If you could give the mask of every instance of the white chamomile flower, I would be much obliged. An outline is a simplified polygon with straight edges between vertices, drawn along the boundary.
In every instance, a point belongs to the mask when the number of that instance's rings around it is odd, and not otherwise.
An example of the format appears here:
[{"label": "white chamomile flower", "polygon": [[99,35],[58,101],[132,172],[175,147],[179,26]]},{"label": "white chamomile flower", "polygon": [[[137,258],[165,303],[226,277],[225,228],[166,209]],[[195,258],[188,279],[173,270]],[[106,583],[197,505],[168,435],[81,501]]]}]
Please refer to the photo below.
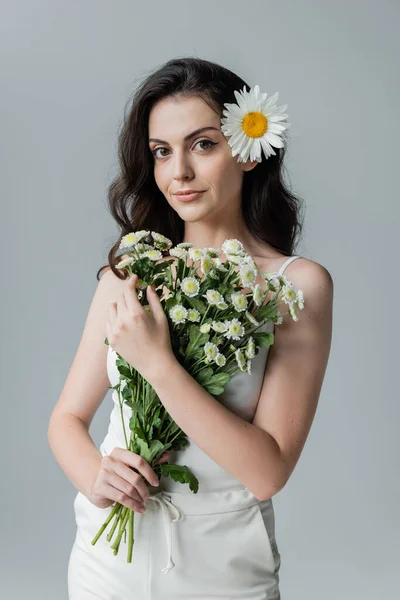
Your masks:
[{"label": "white chamomile flower", "polygon": [[250,376],[251,373],[251,360],[247,360],[246,371]]},{"label": "white chamomile flower", "polygon": [[183,306],[179,304],[174,305],[169,311],[169,315],[173,323],[177,324],[178,323],[184,323],[187,317],[187,309]]},{"label": "white chamomile flower", "polygon": [[203,297],[205,297],[210,305],[216,305],[220,303],[224,302],[224,299],[220,292],[217,290],[212,289],[208,289],[204,295],[203,293]]},{"label": "white chamomile flower", "polygon": [[218,302],[217,305],[216,305],[219,310],[226,310],[228,308],[228,304],[224,301],[220,302]]},{"label": "white chamomile flower", "polygon": [[201,259],[202,258],[204,254],[203,249],[193,247],[188,250],[189,256],[192,260],[192,261],[196,261]]},{"label": "white chamomile flower", "polygon": [[253,289],[253,299],[255,303],[257,306],[261,306],[263,303],[264,297],[264,293],[260,285],[256,284]]},{"label": "white chamomile flower", "polygon": [[134,246],[139,241],[135,232],[132,232],[127,234],[122,237],[119,245],[119,249],[121,249]]},{"label": "white chamomile flower", "polygon": [[193,308],[191,309],[189,309],[188,312],[187,319],[192,322],[198,322],[200,319],[200,312]]},{"label": "white chamomile flower", "polygon": [[303,292],[302,290],[298,290],[297,293],[297,304],[299,309],[302,310],[304,307],[304,297]]},{"label": "white chamomile flower", "polygon": [[278,309],[277,308],[275,313],[271,318],[271,319],[273,323],[278,325],[282,324],[283,320],[283,316],[282,315]]},{"label": "white chamomile flower", "polygon": [[288,105],[279,107],[275,104],[279,96],[278,91],[267,99],[267,93],[260,93],[260,86],[256,85],[247,92],[245,85],[240,92],[234,91],[237,103],[225,103],[221,123],[221,130],[225,136],[231,136],[228,142],[232,149],[232,156],[239,154],[238,162],[256,161],[261,162],[263,149],[266,158],[276,154],[272,147],[281,148],[285,145],[280,134],[291,125],[284,121],[288,115],[284,113]]},{"label": "white chamomile flower", "polygon": [[226,256],[228,261],[232,263],[237,265],[241,265],[244,264],[244,257],[241,255],[231,254],[227,254]]},{"label": "white chamomile flower", "polygon": [[207,342],[204,346],[204,351],[208,359],[215,360],[216,356],[219,354],[219,350],[217,345],[216,345],[211,342]]},{"label": "white chamomile flower", "polygon": [[170,256],[172,256],[185,260],[187,256],[187,250],[183,248],[177,247],[173,248],[172,247],[169,251]]},{"label": "white chamomile flower", "polygon": [[225,365],[226,363],[226,358],[222,353],[218,353],[216,357],[215,358],[215,363],[219,366],[221,367]]},{"label": "white chamomile flower", "polygon": [[246,296],[240,292],[236,292],[231,294],[230,300],[235,309],[235,310],[239,312],[246,311],[248,304],[248,302]]},{"label": "white chamomile flower", "polygon": [[247,254],[248,255],[243,256],[243,260],[242,262],[252,266],[252,267],[258,271],[258,267],[255,261],[251,255]]},{"label": "white chamomile flower", "polygon": [[259,324],[259,322],[257,320],[250,312],[246,311],[245,314],[246,318],[248,319],[250,323],[256,326],[260,325]]},{"label": "white chamomile flower", "polygon": [[132,264],[136,262],[136,261],[135,257],[130,256],[122,260],[117,264],[116,263],[116,268],[121,269],[125,268],[127,266]]},{"label": "white chamomile flower", "polygon": [[250,265],[249,265],[245,263],[241,265],[239,272],[241,280],[242,285],[245,287],[251,285],[256,281],[257,273],[257,269],[255,269]]},{"label": "white chamomile flower", "polygon": [[228,270],[224,265],[219,258],[215,258],[214,261],[215,266],[218,271],[223,272],[227,272]]},{"label": "white chamomile flower", "polygon": [[201,271],[202,271],[204,275],[208,275],[212,269],[213,265],[212,258],[207,255],[206,254],[201,257]]},{"label": "white chamomile flower", "polygon": [[289,313],[292,317],[294,321],[298,321],[298,312],[297,305],[293,304],[290,304],[289,307],[288,311]]},{"label": "white chamomile flower", "polygon": [[193,244],[190,242],[181,242],[176,245],[177,248],[182,248],[187,250],[192,247],[193,247]]},{"label": "white chamomile flower", "polygon": [[224,241],[221,247],[222,251],[226,254],[238,254],[244,252],[244,248],[242,242],[234,238],[232,239],[228,239]]},{"label": "white chamomile flower", "polygon": [[248,359],[251,359],[255,357],[255,344],[253,336],[250,336],[247,343],[245,351],[245,354]]},{"label": "white chamomile flower", "polygon": [[203,248],[203,252],[212,258],[219,258],[220,254],[220,253],[217,249],[210,247],[205,247],[207,248]]},{"label": "white chamomile flower", "polygon": [[150,259],[151,261],[155,261],[154,262],[163,258],[161,251],[157,250],[148,250],[142,253],[142,257],[146,257]]},{"label": "white chamomile flower", "polygon": [[283,286],[282,291],[282,295],[281,297],[283,301],[287,304],[293,304],[297,299],[297,293],[295,288],[293,284],[289,282]]},{"label": "white chamomile flower", "polygon": [[268,277],[264,276],[265,281],[267,282],[268,290],[274,292],[279,292],[281,285],[276,273],[273,273],[268,275]]},{"label": "white chamomile flower", "polygon": [[136,231],[135,233],[137,240],[137,242],[141,241],[142,239],[147,237],[150,233],[150,231],[146,230],[139,230],[141,231]]},{"label": "white chamomile flower", "polygon": [[241,349],[237,349],[235,352],[235,357],[240,370],[244,370],[246,367],[246,359],[244,354]]},{"label": "white chamomile flower", "polygon": [[160,250],[165,250],[163,251],[170,249],[173,243],[170,239],[159,233],[152,231],[151,234],[153,238],[154,242],[154,246]]},{"label": "white chamomile flower", "polygon": [[245,333],[245,329],[241,323],[238,318],[234,318],[230,320],[225,320],[225,325],[227,326],[227,330],[225,333],[225,338],[230,339],[240,340]]},{"label": "white chamomile flower", "polygon": [[198,293],[200,288],[200,284],[199,283],[195,277],[185,277],[180,284],[180,287],[185,295],[189,297],[197,296]]},{"label": "white chamomile flower", "polygon": [[220,321],[213,321],[211,324],[212,329],[218,333],[225,333],[227,329],[226,325],[224,322]]},{"label": "white chamomile flower", "polygon": [[201,333],[209,333],[209,332],[211,328],[211,324],[209,323],[205,323],[201,325],[199,329]]}]

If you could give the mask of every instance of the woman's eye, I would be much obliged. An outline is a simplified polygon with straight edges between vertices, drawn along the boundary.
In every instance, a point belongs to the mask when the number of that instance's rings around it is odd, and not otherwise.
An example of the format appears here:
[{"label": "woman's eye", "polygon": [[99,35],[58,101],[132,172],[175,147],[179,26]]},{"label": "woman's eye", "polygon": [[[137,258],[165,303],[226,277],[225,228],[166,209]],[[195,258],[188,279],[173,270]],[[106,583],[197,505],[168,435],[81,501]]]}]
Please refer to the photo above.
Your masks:
[{"label": "woman's eye", "polygon": [[[213,146],[217,144],[216,142],[212,142],[211,140],[203,139],[204,140],[200,140],[194,145],[196,146],[199,144],[206,144],[206,145],[205,149],[203,146],[203,150],[207,151],[208,150]],[[169,150],[165,147],[158,147],[152,151],[153,156],[157,158],[163,158],[167,155],[166,154],[158,155],[157,154],[158,151]]]}]

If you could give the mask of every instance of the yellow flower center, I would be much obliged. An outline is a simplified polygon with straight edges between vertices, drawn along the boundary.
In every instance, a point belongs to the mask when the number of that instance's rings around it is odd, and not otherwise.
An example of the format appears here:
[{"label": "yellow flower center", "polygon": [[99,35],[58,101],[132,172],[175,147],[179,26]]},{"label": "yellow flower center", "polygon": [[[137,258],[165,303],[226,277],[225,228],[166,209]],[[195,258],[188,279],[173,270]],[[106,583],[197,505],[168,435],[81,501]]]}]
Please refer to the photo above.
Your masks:
[{"label": "yellow flower center", "polygon": [[242,124],[243,131],[250,137],[255,138],[263,136],[267,130],[268,126],[268,121],[264,114],[259,112],[248,112],[243,119]]}]

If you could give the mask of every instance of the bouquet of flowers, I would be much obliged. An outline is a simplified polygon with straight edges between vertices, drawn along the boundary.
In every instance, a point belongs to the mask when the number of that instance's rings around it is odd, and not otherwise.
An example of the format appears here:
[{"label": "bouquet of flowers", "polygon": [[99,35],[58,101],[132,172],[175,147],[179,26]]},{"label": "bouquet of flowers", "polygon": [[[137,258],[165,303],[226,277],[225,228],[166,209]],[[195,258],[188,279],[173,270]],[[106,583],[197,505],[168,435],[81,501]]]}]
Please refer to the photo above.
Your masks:
[{"label": "bouquet of flowers", "polygon": [[[298,311],[304,307],[303,294],[284,275],[259,271],[255,262],[238,239],[227,239],[222,245],[222,252],[212,248],[196,248],[190,243],[180,243],[173,247],[171,240],[156,232],[143,230],[126,234],[121,240],[119,253],[125,257],[115,266],[137,276],[138,298],[145,310],[152,312],[144,292],[147,286],[153,284],[167,316],[171,337],[172,350],[178,361],[203,388],[215,397],[222,393],[227,383],[236,372],[241,371],[251,375],[251,362],[262,346],[268,347],[273,344],[275,334],[257,331],[269,320],[278,325],[284,320],[279,305],[286,304],[293,320],[298,321]],[[188,484],[191,491],[197,494],[199,482],[187,466],[158,462],[163,453],[169,450],[179,451],[189,443],[186,435],[171,418],[152,387],[141,374],[117,354],[116,365],[120,376],[119,383],[109,387],[118,391],[126,448],[144,457],[158,474],[183,484]],[[122,537],[128,528],[128,547],[127,562],[131,562],[134,539],[134,511],[117,502],[111,512],[91,543],[95,544],[110,522],[114,520],[107,538],[110,542],[118,526],[118,531],[112,548],[117,555]],[[132,410],[129,423],[130,435],[126,433],[122,411],[122,402]],[[259,272],[267,284],[265,290],[255,281]],[[221,254],[225,254],[225,260],[221,262]]]}]

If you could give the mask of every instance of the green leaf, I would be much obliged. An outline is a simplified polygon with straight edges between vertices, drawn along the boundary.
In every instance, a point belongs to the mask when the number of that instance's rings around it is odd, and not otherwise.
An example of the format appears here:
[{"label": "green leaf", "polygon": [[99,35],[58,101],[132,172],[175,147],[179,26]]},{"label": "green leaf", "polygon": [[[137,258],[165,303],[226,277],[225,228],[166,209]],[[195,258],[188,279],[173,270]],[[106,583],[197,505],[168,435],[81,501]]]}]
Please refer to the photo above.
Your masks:
[{"label": "green leaf", "polygon": [[263,332],[256,332],[252,334],[257,345],[269,347],[274,343],[274,335],[273,333]]},{"label": "green leaf", "polygon": [[188,484],[191,491],[197,494],[199,486],[199,481],[186,465],[180,465],[164,463],[159,465],[162,476],[169,476],[173,480],[180,483],[184,484]]}]

